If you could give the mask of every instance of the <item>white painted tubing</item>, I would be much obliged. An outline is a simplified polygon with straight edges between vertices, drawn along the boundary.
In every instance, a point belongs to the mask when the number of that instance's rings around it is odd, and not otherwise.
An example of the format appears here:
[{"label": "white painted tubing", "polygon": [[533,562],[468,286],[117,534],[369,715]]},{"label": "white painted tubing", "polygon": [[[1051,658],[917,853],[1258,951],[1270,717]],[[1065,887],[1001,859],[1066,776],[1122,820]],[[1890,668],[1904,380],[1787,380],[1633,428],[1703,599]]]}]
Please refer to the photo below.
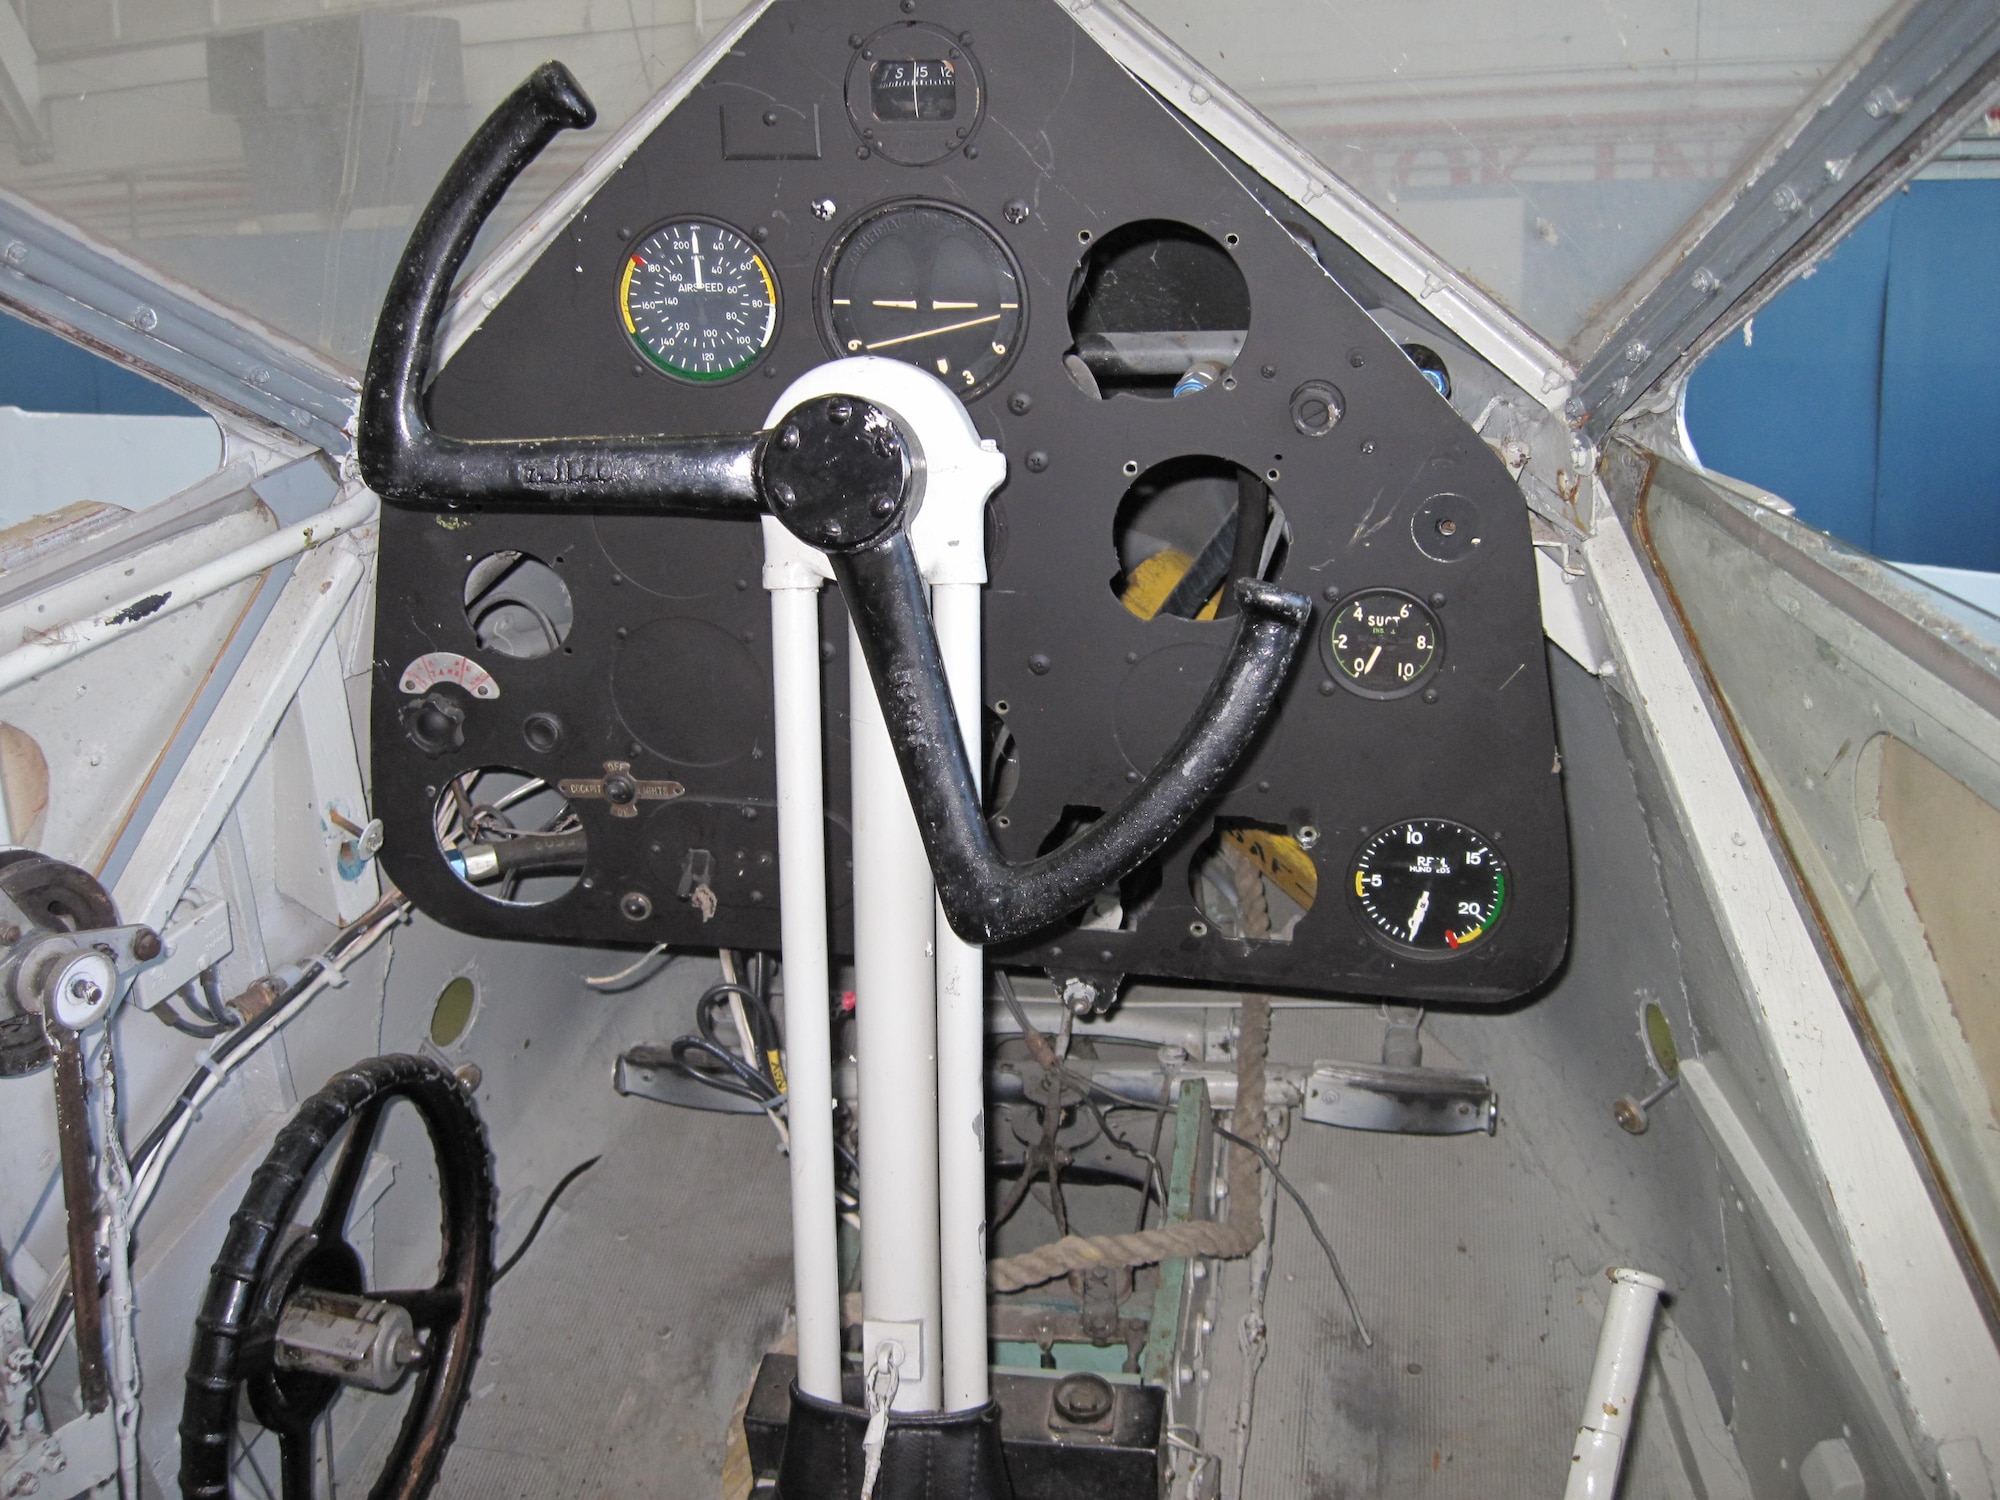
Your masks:
[{"label": "white painted tubing", "polygon": [[39,627],[36,639],[0,656],[0,691],[5,691],[107,643],[127,636],[156,620],[256,575],[297,554],[374,519],[379,503],[373,492],[357,486],[347,498],[305,520],[296,522],[122,601],[98,615]]},{"label": "white painted tubing", "polygon": [[[897,1411],[936,1411],[941,1405],[941,1357],[934,888],[925,851],[860,646],[851,629],[848,642],[854,863],[853,872],[863,1307],[865,1324],[918,1325],[921,1348],[908,1351],[892,1406]],[[863,1366],[873,1365],[875,1348],[863,1347]]]},{"label": "white painted tubing", "polygon": [[[964,942],[951,930],[940,907],[935,913],[937,1010],[941,1311],[943,1326],[942,1409],[956,1412],[983,1406],[989,1398],[984,1119],[984,948]],[[933,587],[933,616],[948,684],[978,791],[981,736],[981,589],[977,583],[939,583]]]},{"label": "white painted tubing", "polygon": [[787,1097],[790,1138],[791,1207],[799,1386],[806,1394],[836,1403],[841,1400],[841,1316],[835,1197],[835,1174],[821,722],[818,580],[799,569],[767,570],[773,629],[776,758]]},{"label": "white painted tubing", "polygon": [[1610,1500],[1616,1493],[1628,1434],[1644,1370],[1654,1313],[1665,1284],[1656,1276],[1626,1267],[1607,1271],[1612,1287],[1565,1490],[1565,1500]]}]

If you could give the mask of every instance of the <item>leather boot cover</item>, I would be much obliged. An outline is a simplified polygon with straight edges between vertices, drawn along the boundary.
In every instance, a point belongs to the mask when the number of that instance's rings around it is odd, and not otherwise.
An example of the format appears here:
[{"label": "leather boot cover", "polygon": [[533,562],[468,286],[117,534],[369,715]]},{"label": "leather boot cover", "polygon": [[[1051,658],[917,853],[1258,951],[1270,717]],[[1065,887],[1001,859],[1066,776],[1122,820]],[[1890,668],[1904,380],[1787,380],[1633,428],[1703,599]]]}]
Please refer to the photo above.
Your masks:
[{"label": "leather boot cover", "polygon": [[[895,1414],[891,1417],[873,1500],[1014,1500],[1002,1446],[999,1407],[990,1401],[981,1408],[946,1414]],[[790,1414],[777,1485],[780,1500],[859,1500],[864,1472],[863,1440],[868,1420],[866,1411],[807,1396],[792,1386]]]}]

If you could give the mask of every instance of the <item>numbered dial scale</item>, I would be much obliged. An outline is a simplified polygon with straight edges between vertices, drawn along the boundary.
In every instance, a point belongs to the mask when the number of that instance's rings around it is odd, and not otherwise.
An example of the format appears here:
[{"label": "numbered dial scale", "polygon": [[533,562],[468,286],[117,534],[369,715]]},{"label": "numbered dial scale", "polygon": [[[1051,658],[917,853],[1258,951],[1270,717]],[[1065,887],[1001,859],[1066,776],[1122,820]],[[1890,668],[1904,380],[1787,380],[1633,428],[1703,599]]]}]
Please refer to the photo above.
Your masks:
[{"label": "numbered dial scale", "polygon": [[899,359],[933,372],[963,398],[975,396],[990,388],[1013,363],[1025,326],[1026,313],[1021,274],[1012,252],[993,230],[961,210],[929,201],[913,200],[881,206],[862,215],[834,241],[820,270],[818,296],[822,333],[834,356],[875,355]]},{"label": "numbered dial scale", "polygon": [[1420,689],[1442,663],[1443,643],[1437,616],[1418,598],[1394,589],[1378,588],[1361,591],[1344,598],[1329,616],[1321,634],[1322,654],[1336,681],[1362,696],[1379,699],[1397,698]]},{"label": "numbered dial scale", "polygon": [[1469,827],[1445,819],[1425,818],[1391,824],[1369,837],[1352,863],[1348,881],[1350,896],[1370,933],[1396,950],[1435,958],[1457,954],[1486,937],[1503,917],[1510,892],[1507,865],[1488,839]]},{"label": "numbered dial scale", "polygon": [[723,382],[748,370],[764,355],[776,333],[779,307],[776,282],[768,262],[745,235],[716,221],[690,218],[661,225],[639,239],[627,255],[618,284],[618,306],[623,325],[635,347],[653,367],[677,379],[699,383]]}]

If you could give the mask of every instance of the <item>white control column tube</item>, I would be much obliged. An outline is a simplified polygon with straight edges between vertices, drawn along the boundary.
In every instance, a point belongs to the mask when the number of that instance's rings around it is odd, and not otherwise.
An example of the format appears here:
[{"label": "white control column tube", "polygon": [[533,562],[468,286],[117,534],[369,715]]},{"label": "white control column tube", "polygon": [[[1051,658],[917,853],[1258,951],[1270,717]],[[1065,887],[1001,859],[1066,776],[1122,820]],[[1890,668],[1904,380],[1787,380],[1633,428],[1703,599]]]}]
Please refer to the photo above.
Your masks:
[{"label": "white control column tube", "polygon": [[1616,1268],[1607,1271],[1612,1287],[1565,1491],[1565,1500],[1610,1500],[1616,1493],[1628,1435],[1643,1374],[1656,1306],[1665,1286],[1658,1277],[1634,1269]]},{"label": "white control column tube", "polygon": [[775,730],[787,1096],[799,1389],[809,1395],[837,1403],[841,1398],[841,1317],[835,1193],[835,1169],[821,728],[819,578],[800,564],[773,560],[765,567],[764,582],[770,592],[773,634]]},{"label": "white control column tube", "polygon": [[[889,1345],[898,1352],[894,1411],[968,1410],[988,1400],[983,1122],[983,954],[952,936],[936,905],[929,864],[865,663],[850,630],[849,657],[859,1141],[862,1176],[863,1365],[871,1370]],[[821,365],[795,380],[772,408],[771,424],[801,401],[843,392],[878,402],[896,415],[912,442],[917,498],[909,533],[919,567],[935,593],[934,617],[964,739],[976,759],[981,740],[979,591],[985,584],[984,509],[1007,472],[1005,458],[975,428],[961,401],[936,377],[897,360],[864,356]],[[767,588],[782,557],[822,578],[831,576],[824,557],[765,519]],[[793,1080],[795,1230],[809,1215],[832,1215],[830,1161],[821,1200],[800,1187],[796,1122],[807,1108],[801,1080]],[[794,1011],[793,891],[784,884],[788,1024]],[[821,1394],[805,1382],[807,1281],[799,1271],[801,1388]],[[824,887],[810,898],[820,944],[818,974],[824,974]],[[782,724],[788,692],[782,665],[777,680]],[[780,841],[788,875],[797,861]]]},{"label": "white control column tube", "polygon": [[894,1411],[936,1411],[941,1405],[937,1071],[934,963],[935,896],[929,863],[860,645],[851,628],[848,641],[853,821],[853,915],[855,946],[859,1151],[861,1190],[864,1366],[873,1366],[876,1344],[891,1336],[904,1346]]},{"label": "white control column tube", "polygon": [[[964,942],[951,930],[940,907],[935,914],[937,1010],[941,1307],[943,1323],[942,1405],[947,1412],[978,1408],[989,1400],[984,1111],[984,948]],[[981,603],[978,583],[941,583],[934,585],[932,613],[960,732],[970,752],[976,789],[980,772],[981,718]]]}]

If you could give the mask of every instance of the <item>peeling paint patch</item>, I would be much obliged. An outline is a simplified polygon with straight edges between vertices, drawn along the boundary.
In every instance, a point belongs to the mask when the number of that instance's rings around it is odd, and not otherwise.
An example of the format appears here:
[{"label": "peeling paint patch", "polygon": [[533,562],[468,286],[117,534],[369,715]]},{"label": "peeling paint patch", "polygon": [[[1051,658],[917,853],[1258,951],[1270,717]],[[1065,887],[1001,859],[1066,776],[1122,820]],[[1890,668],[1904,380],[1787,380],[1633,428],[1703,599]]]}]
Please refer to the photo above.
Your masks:
[{"label": "peeling paint patch", "polygon": [[159,612],[172,596],[167,591],[147,596],[106,618],[105,624],[109,626],[120,626],[139,622]]},{"label": "peeling paint patch", "polygon": [[434,516],[434,523],[440,528],[449,531],[468,529],[472,524],[471,520],[465,517],[443,514]]}]

